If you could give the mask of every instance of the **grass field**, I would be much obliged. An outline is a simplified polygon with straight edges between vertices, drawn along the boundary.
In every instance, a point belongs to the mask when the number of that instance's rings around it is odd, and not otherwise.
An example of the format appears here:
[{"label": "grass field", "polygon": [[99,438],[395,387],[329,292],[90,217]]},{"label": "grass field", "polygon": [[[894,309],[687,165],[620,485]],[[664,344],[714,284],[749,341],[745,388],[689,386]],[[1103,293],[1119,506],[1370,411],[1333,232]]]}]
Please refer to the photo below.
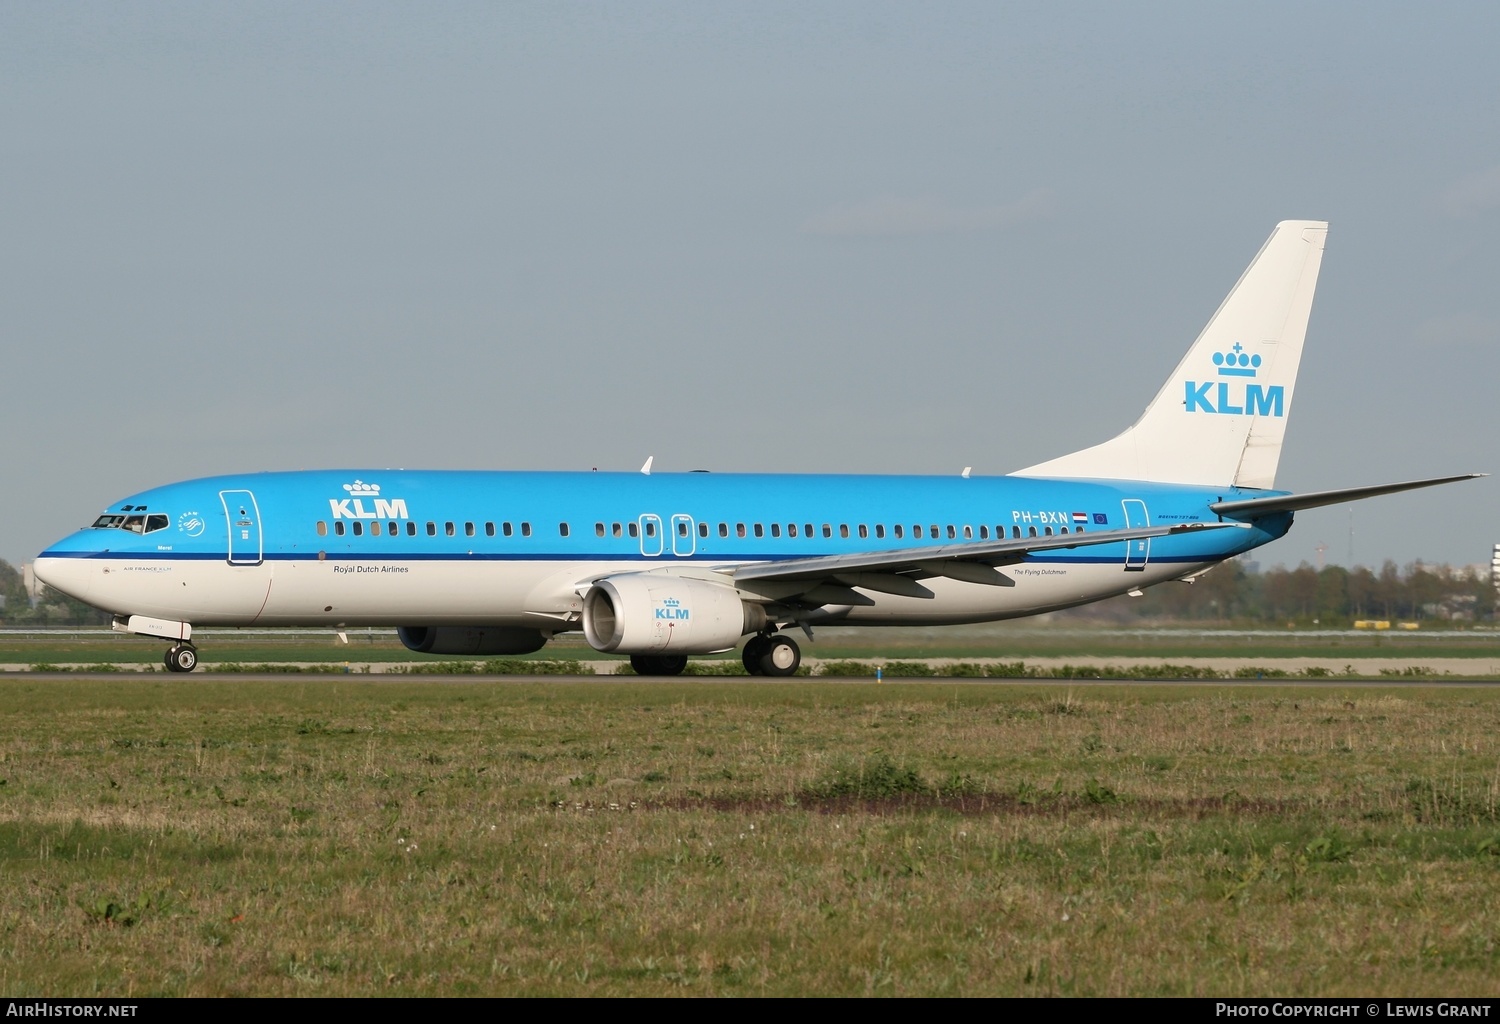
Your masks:
[{"label": "grass field", "polygon": [[1475,687],[1033,685],[679,682],[505,683],[311,677],[272,682],[153,677],[122,680],[6,680],[0,707],[0,989],[9,995],[442,994],[1491,995],[1500,993],[1500,744],[1500,691]]}]

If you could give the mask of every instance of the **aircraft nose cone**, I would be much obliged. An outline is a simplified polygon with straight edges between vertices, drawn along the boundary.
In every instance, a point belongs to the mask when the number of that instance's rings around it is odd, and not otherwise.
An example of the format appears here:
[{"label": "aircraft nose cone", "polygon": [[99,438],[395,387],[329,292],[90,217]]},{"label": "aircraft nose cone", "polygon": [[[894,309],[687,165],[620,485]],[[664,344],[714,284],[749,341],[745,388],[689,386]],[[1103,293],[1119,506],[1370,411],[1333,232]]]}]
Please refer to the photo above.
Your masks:
[{"label": "aircraft nose cone", "polygon": [[90,586],[97,570],[91,568],[87,559],[64,558],[41,556],[33,562],[33,570],[38,580],[50,587],[76,599],[86,601]]}]

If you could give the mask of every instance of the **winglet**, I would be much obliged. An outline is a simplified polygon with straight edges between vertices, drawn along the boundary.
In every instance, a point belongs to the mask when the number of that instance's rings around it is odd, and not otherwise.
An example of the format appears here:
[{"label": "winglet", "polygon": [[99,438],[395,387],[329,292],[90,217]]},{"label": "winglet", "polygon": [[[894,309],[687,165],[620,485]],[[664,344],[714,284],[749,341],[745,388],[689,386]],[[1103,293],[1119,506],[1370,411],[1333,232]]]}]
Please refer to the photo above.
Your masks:
[{"label": "winglet", "polygon": [[654,458],[654,454],[653,456],[649,456],[641,468],[640,472],[644,475],[650,475]]}]

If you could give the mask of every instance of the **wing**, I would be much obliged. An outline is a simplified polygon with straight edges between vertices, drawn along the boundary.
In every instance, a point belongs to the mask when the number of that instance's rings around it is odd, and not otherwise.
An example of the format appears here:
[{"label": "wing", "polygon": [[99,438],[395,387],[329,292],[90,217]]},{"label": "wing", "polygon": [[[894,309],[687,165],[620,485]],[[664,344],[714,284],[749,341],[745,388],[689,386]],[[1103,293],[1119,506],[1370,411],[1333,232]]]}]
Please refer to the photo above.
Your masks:
[{"label": "wing", "polygon": [[909,597],[932,598],[933,592],[918,582],[922,578],[943,577],[985,585],[1014,586],[1014,581],[999,571],[997,567],[1016,564],[1037,551],[1079,548],[1223,528],[1249,528],[1244,523],[1203,523],[1113,530],[1005,540],[965,542],[944,545],[743,564],[722,569],[733,577],[737,585],[780,584],[765,596],[780,599],[802,594],[802,599],[835,604],[873,604],[872,600],[855,592],[851,587]]}]

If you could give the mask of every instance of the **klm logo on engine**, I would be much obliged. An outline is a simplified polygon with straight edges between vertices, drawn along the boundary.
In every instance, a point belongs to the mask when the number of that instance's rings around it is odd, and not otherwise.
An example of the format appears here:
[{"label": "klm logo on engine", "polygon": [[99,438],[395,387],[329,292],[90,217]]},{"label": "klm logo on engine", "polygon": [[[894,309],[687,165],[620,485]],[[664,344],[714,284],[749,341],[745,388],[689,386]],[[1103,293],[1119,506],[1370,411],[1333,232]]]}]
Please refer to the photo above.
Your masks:
[{"label": "klm logo on engine", "polygon": [[1243,380],[1256,378],[1263,357],[1244,353],[1242,344],[1236,343],[1230,352],[1212,354],[1218,379],[1204,382],[1186,381],[1185,410],[1190,413],[1197,412],[1234,415],[1255,415],[1283,417],[1285,409],[1284,385],[1265,386],[1255,383],[1239,383]]},{"label": "klm logo on engine", "polygon": [[660,620],[682,621],[690,619],[690,610],[681,606],[680,601],[670,598],[662,601],[662,607],[655,608],[655,619]]},{"label": "klm logo on engine", "polygon": [[[350,493],[350,497],[345,499],[329,499],[332,519],[342,518],[371,520],[388,519],[408,519],[409,515],[404,499],[384,499],[379,497],[381,487],[377,484],[368,484],[357,479],[353,484],[343,485],[343,489]],[[364,503],[367,499],[372,502],[372,507],[367,509]]]}]

